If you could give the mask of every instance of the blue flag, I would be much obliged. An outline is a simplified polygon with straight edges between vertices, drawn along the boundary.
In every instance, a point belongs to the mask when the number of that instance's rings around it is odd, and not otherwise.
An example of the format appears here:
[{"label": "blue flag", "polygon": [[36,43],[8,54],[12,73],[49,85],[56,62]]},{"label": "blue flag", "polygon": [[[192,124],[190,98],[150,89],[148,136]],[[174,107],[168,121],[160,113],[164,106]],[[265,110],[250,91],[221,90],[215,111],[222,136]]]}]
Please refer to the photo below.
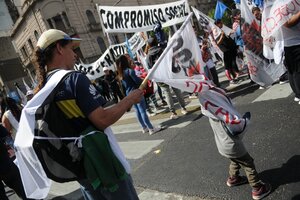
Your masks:
[{"label": "blue flag", "polygon": [[134,56],[131,50],[131,49],[127,36],[126,37],[126,43],[125,43],[127,50],[127,52],[131,58],[132,60],[134,57]]},{"label": "blue flag", "polygon": [[225,11],[228,7],[226,5],[219,1],[217,1],[215,12],[214,18],[216,19],[214,20],[221,19],[222,19],[223,16]]},{"label": "blue flag", "polygon": [[255,5],[261,8],[263,7],[263,0],[254,0]]}]

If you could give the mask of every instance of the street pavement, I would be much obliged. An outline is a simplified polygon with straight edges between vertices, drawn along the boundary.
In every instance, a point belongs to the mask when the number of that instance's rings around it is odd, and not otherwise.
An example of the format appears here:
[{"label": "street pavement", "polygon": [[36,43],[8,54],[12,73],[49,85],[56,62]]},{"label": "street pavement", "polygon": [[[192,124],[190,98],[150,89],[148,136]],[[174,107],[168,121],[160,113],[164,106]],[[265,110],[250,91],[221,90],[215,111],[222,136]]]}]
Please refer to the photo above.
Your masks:
[{"label": "street pavement", "polygon": [[[225,183],[228,175],[228,160],[219,155],[215,144],[212,131],[206,117],[202,116],[197,99],[190,99],[186,96],[187,109],[190,113],[185,116],[181,114],[178,104],[176,103],[179,119],[173,120],[169,119],[170,113],[164,113],[162,109],[158,115],[149,117],[154,125],[160,125],[165,129],[153,135],[142,134],[133,111],[127,113],[112,127],[121,147],[132,166],[132,175],[140,200],[198,200],[219,199],[246,200],[251,199],[251,188],[247,184],[232,188],[228,188]],[[250,128],[246,134],[244,140],[249,152],[254,158],[257,169],[260,173],[262,179],[271,183],[273,192],[265,199],[288,200],[295,200],[300,199],[300,122],[299,105],[293,101],[293,95],[288,83],[282,85],[276,84],[269,88],[260,91],[257,85],[251,84],[247,77],[238,85],[229,85],[223,73],[219,73],[222,88],[226,88],[235,105],[241,113],[250,111],[252,115]],[[78,184],[74,182],[61,184],[53,183],[48,199],[59,200],[77,200],[82,199]],[[8,188],[9,199],[19,199]]]}]

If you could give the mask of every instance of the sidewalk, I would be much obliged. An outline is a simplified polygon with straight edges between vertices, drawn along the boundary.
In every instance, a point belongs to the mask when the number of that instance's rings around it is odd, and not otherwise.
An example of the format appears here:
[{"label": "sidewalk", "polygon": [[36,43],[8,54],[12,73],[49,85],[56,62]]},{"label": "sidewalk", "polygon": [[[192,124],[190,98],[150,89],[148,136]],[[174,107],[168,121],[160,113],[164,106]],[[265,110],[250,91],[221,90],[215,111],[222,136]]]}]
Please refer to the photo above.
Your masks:
[{"label": "sidewalk", "polygon": [[[83,200],[82,194],[79,188],[79,184],[76,182],[71,182],[62,184],[54,182],[52,184],[51,190],[48,196],[45,200]],[[153,190],[136,187],[136,190],[138,194],[140,200],[205,200],[205,199],[198,197],[193,197],[185,196],[173,193],[169,193],[161,192]],[[11,200],[18,200],[18,196],[17,198],[15,194],[13,199],[12,197],[8,198]]]}]

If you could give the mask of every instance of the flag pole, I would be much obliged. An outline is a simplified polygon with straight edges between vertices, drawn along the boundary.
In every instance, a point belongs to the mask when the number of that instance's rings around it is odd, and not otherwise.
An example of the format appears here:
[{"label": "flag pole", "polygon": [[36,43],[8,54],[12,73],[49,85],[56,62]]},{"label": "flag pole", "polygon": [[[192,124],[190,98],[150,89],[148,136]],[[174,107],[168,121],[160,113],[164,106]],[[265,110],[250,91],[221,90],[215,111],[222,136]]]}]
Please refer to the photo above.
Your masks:
[{"label": "flag pole", "polygon": [[176,32],[175,33],[172,38],[173,38],[169,43],[153,66],[149,71],[147,75],[139,87],[139,89],[144,89],[146,87],[149,76],[151,76],[161,62],[162,60],[168,52],[173,46],[171,45],[177,40],[173,39],[177,37],[175,36],[181,34],[181,33],[186,26],[189,22],[189,21],[193,14],[193,12],[190,12],[190,13],[178,31]]}]

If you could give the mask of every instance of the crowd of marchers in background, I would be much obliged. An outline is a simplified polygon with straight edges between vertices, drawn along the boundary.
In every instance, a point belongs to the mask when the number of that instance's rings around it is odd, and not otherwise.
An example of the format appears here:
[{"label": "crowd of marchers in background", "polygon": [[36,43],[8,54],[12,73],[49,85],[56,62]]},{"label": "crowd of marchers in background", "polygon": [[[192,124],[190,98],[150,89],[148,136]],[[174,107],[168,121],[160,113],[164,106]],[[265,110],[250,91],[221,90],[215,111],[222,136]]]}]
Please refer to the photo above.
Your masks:
[{"label": "crowd of marchers in background", "polygon": [[[167,37],[159,21],[153,28],[154,34],[150,36],[144,49],[146,56],[147,67],[143,66],[137,57],[132,57],[128,54],[121,55],[116,61],[116,71],[111,70],[107,67],[103,67],[104,76],[96,80],[92,83],[98,91],[101,96],[101,103],[95,103],[93,108],[86,108],[86,114],[94,113],[101,114],[108,112],[98,108],[103,106],[108,102],[113,102],[117,107],[110,110],[118,117],[107,120],[110,122],[97,121],[98,115],[88,116],[90,119],[84,118],[88,122],[98,127],[105,128],[117,121],[124,113],[134,107],[138,122],[141,126],[143,133],[148,133],[151,135],[161,130],[161,127],[153,125],[150,121],[148,115],[155,115],[158,110],[163,109],[167,112],[170,112],[170,119],[178,119],[178,114],[175,108],[174,99],[179,103],[180,108],[180,112],[184,115],[188,114],[185,101],[180,90],[163,83],[155,83],[148,80],[147,85],[142,94],[138,89],[143,80],[151,69],[167,45]],[[200,37],[195,30],[201,51],[202,57],[207,69],[207,75],[217,87],[222,87],[217,74],[216,64],[221,62],[224,66],[225,70],[225,74],[231,84],[240,84],[242,74],[248,74],[243,48],[244,43],[241,33],[241,29],[240,25],[241,15],[240,11],[236,9],[232,11],[232,16],[233,24],[231,33],[227,35],[222,31],[221,35],[214,41],[224,54],[223,59],[215,52],[209,39],[209,34],[205,33]],[[5,192],[4,183],[15,191],[20,198],[27,199],[21,180],[20,173],[14,162],[15,158],[14,141],[19,125],[23,105],[11,98],[0,95],[1,114],[0,137],[0,199],[8,200]],[[299,58],[300,58],[299,50],[300,40],[299,33],[300,27],[299,23],[300,13],[294,14],[282,29],[285,40],[285,63],[290,84],[295,96],[294,100],[300,104],[300,80],[299,76],[300,64]],[[230,158],[231,162],[230,176],[227,181],[227,185],[231,187],[244,183],[248,181],[253,188],[252,192],[253,198],[260,199],[267,195],[271,190],[269,185],[262,182],[258,177],[252,158],[244,148],[240,148],[244,151],[236,153],[245,155],[239,155],[238,158]],[[54,45],[49,47],[51,51],[58,52],[53,60],[47,60],[49,67],[55,59],[61,60],[59,51],[65,48],[69,50],[73,48],[70,43],[63,44],[56,41],[52,41]],[[221,133],[228,137],[228,134],[220,124],[212,119],[211,124],[216,135]],[[89,193],[90,185],[80,182],[85,199],[94,199],[87,197],[95,195]],[[130,175],[125,180],[131,190],[128,194],[133,199],[137,198],[133,187]],[[247,179],[239,176],[238,171],[241,165],[247,165],[248,169]],[[260,9],[256,7],[251,10],[253,14],[259,22],[261,18]],[[83,74],[79,73],[72,75],[80,77],[84,84],[88,82],[87,78],[82,78]],[[26,96],[28,102],[33,96],[33,91],[27,91]],[[216,20],[215,23],[221,29],[223,25],[221,20]],[[101,195],[112,195],[107,191],[101,191]],[[62,69],[73,67],[68,64],[68,66],[62,66]],[[280,81],[286,81],[286,73]],[[43,79],[41,89],[45,84],[46,80]],[[46,51],[42,51],[36,55],[42,55]],[[192,99],[197,94],[189,94]],[[82,101],[85,97],[76,97]],[[153,91],[157,87],[157,94]],[[249,114],[244,117],[250,119]],[[218,143],[218,148],[223,145]],[[121,191],[119,195],[122,195],[124,191]],[[232,33],[233,37],[229,37]],[[243,147],[242,143],[239,144]]]}]

